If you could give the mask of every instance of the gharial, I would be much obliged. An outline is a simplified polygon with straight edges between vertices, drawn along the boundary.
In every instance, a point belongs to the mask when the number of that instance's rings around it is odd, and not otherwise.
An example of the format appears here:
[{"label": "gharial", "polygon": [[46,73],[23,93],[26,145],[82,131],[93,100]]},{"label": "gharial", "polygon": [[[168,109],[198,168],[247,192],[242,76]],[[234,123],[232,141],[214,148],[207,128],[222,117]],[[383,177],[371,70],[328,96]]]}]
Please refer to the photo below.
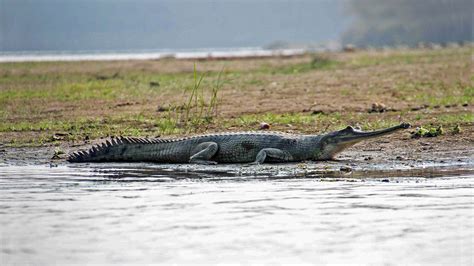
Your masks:
[{"label": "gharial", "polygon": [[124,137],[113,138],[101,144],[95,145],[88,150],[77,151],[70,154],[67,159],[70,162],[118,162],[122,161],[133,162],[182,163],[213,164],[222,163],[251,163],[260,164],[266,162],[295,162],[309,160],[332,160],[337,153],[363,140],[390,134],[398,130],[411,127],[407,122],[396,126],[380,130],[366,132],[355,129],[349,126],[345,129],[321,135],[301,135],[272,132],[245,132],[210,134],[177,139],[146,138]]}]

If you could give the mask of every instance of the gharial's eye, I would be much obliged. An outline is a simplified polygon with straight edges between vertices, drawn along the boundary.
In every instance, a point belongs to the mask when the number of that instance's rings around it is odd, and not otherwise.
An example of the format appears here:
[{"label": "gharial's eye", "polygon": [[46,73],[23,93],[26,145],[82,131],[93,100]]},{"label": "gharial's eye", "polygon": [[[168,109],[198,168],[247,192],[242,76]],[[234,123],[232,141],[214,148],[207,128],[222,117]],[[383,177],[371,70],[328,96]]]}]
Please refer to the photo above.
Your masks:
[{"label": "gharial's eye", "polygon": [[351,126],[346,127],[343,131],[348,132],[354,132],[355,131],[353,127]]}]

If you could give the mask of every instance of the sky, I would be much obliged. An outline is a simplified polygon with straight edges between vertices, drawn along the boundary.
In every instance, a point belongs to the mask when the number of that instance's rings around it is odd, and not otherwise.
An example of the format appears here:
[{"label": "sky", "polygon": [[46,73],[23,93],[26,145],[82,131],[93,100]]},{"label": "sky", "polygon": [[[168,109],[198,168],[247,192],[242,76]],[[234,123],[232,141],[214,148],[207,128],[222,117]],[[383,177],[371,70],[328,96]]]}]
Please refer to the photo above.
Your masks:
[{"label": "sky", "polygon": [[246,47],[260,47],[279,41],[295,43],[321,43],[338,40],[349,21],[343,7],[346,0],[155,0],[20,0],[0,0],[0,51],[68,51],[113,50],[184,49]]}]

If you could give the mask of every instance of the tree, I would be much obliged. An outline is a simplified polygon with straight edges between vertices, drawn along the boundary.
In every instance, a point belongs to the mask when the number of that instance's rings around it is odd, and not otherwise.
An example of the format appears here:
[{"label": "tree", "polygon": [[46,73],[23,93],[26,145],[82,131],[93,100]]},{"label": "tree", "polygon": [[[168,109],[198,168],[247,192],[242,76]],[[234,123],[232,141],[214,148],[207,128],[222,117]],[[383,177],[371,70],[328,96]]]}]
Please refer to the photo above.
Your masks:
[{"label": "tree", "polygon": [[354,18],[348,30],[342,35],[342,42],[345,44],[354,44],[358,46],[370,46],[397,45],[401,44],[413,46],[420,42],[427,42],[440,43],[472,41],[473,21],[473,0],[467,0],[350,0],[348,7],[348,13]]}]

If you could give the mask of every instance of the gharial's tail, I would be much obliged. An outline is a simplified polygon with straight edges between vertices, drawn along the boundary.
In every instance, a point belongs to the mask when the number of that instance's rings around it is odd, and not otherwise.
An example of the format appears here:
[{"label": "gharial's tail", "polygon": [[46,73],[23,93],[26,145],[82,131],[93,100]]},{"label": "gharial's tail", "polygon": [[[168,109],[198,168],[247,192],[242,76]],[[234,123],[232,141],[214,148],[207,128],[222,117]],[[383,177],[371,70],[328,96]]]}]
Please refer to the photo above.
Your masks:
[{"label": "gharial's tail", "polygon": [[[168,142],[168,140],[127,137],[110,138],[102,143],[94,145],[89,149],[76,151],[69,154],[66,160],[70,162],[88,162],[121,161],[140,161],[148,159],[143,157],[143,153],[146,149],[147,144],[152,144]],[[142,151],[141,153],[137,154],[138,149]]]}]

